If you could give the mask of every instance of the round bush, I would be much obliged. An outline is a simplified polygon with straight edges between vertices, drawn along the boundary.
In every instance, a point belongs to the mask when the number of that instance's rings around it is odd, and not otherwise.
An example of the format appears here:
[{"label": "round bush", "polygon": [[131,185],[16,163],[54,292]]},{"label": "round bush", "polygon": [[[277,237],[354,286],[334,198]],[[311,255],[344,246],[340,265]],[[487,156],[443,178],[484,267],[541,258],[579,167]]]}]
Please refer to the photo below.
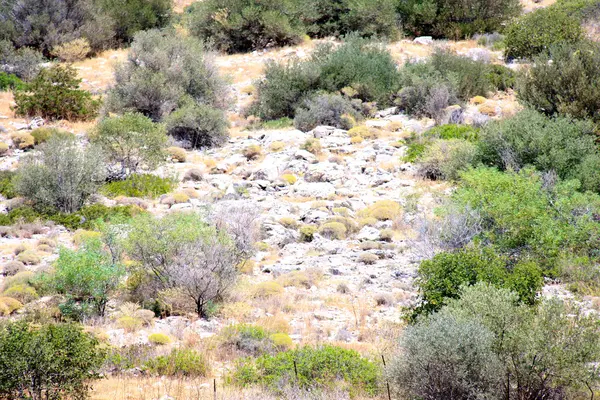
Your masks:
[{"label": "round bush", "polygon": [[153,333],[148,336],[148,341],[153,344],[158,345],[165,345],[171,342],[172,340],[168,335],[161,333]]},{"label": "round bush", "polygon": [[301,42],[304,34],[303,26],[298,16],[294,14],[294,0],[269,0],[265,1],[245,0],[207,0],[196,3],[187,9],[186,21],[191,34],[214,43],[219,50],[231,53],[255,50],[275,46],[293,45]]},{"label": "round bush", "polygon": [[334,127],[347,130],[353,127],[357,119],[361,118],[360,113],[355,109],[350,101],[340,95],[330,94],[322,94],[316,96],[309,100],[302,106],[297,109],[294,121],[294,126],[301,131],[307,132],[321,125]]},{"label": "round bush", "polygon": [[531,58],[541,53],[546,51],[553,45],[561,43],[574,43],[580,41],[583,37],[583,30],[578,19],[570,16],[561,10],[553,7],[538,9],[519,18],[514,21],[506,28],[504,42],[506,46],[505,55],[508,59],[519,58]]}]

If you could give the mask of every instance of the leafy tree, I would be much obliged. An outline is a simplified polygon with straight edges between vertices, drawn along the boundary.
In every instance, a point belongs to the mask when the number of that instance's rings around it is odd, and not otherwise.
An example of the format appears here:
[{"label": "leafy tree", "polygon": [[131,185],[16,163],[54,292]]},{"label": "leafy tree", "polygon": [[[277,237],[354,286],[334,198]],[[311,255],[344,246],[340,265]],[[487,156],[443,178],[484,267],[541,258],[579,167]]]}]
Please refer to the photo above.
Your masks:
[{"label": "leafy tree", "polygon": [[[117,66],[115,73],[116,84],[109,92],[105,104],[106,112],[139,112],[156,122],[167,121],[168,133],[189,140],[199,138],[198,145],[221,143],[226,136],[224,110],[229,101],[228,88],[220,77],[211,57],[205,50],[203,43],[192,37],[182,37],[171,31],[150,30],[136,34],[131,47],[127,61]],[[171,119],[167,118],[176,111]]]},{"label": "leafy tree", "polygon": [[479,282],[486,282],[499,287],[505,287],[517,291],[520,300],[530,304],[534,302],[543,282],[540,267],[534,263],[520,263],[515,266],[511,266],[506,258],[498,255],[489,246],[481,249],[462,249],[455,252],[439,253],[430,260],[422,261],[419,267],[419,290],[422,298],[421,303],[415,310],[415,316],[423,312],[429,313],[438,310],[451,299],[459,297],[462,285],[473,285]]},{"label": "leafy tree", "polygon": [[523,74],[518,82],[517,89],[518,98],[523,102],[537,111],[550,116],[559,115],[582,119],[591,119],[596,122],[600,121],[600,89],[597,84],[600,74],[600,44],[587,42],[574,45],[561,44],[551,47],[547,54],[543,54],[534,59],[533,65]]},{"label": "leafy tree", "polygon": [[204,40],[213,41],[219,50],[231,53],[261,49],[271,46],[278,46],[298,44],[302,39],[304,32],[301,22],[294,10],[294,0],[270,0],[266,1],[246,0],[208,0],[195,4],[187,9],[187,23],[192,34]]},{"label": "leafy tree", "polygon": [[392,0],[375,0],[367,2],[358,0],[295,0],[300,19],[304,22],[309,36],[321,38],[333,36],[339,37],[353,33],[357,33],[363,37],[384,37],[392,39],[396,38],[398,34],[399,20],[396,10],[396,2]]},{"label": "leafy tree", "polygon": [[508,25],[506,29],[504,42],[506,46],[505,55],[508,59],[519,58],[523,58],[530,59],[541,53],[546,52],[554,45],[562,43],[576,43],[583,39],[584,32],[578,19],[569,15],[558,7],[540,8],[530,13],[528,13],[516,19]]},{"label": "leafy tree", "polygon": [[102,241],[98,239],[90,239],[76,250],[72,250],[65,248],[61,249],[55,265],[56,270],[52,280],[56,291],[66,295],[74,301],[92,304],[95,308],[96,313],[100,316],[104,316],[106,305],[112,295],[117,289],[119,282],[125,271],[123,267],[116,261],[111,253],[104,249]]},{"label": "leafy tree", "polygon": [[503,366],[497,372],[503,383],[502,398],[516,398],[529,400],[559,396],[563,398],[573,398],[574,391],[581,390],[586,392],[598,387],[599,379],[592,364],[596,362],[600,356],[600,335],[597,322],[593,316],[586,316],[582,310],[573,305],[554,298],[543,300],[537,308],[530,309],[516,303],[517,294],[485,284],[478,284],[474,286],[463,288],[460,299],[451,301],[443,311],[462,319],[477,321],[494,333],[495,338],[493,347]]},{"label": "leafy tree", "polygon": [[521,11],[521,3],[517,0],[399,0],[398,9],[404,29],[409,33],[416,36],[425,35],[431,35],[438,38],[461,39],[470,37],[476,33],[499,31],[504,23],[513,17],[518,16]]},{"label": "leafy tree", "polygon": [[164,151],[167,141],[166,131],[162,125],[153,123],[150,119],[140,114],[132,113],[127,113],[122,116],[111,117],[101,121],[95,129],[91,136],[91,141],[101,146],[108,155],[111,163],[109,167],[109,175],[124,178],[130,174],[145,170],[153,170],[164,161],[166,156]]},{"label": "leafy tree", "polygon": [[169,22],[172,16],[172,0],[97,0],[101,12],[109,18],[113,24],[115,37],[118,42],[129,43],[137,32],[155,28],[161,28],[166,26]]},{"label": "leafy tree", "polygon": [[331,92],[344,91],[348,97],[365,102],[375,102],[382,105],[391,104],[391,95],[398,89],[398,73],[395,61],[386,49],[369,41],[352,36],[342,46],[336,47],[325,44],[317,47],[310,59],[305,61],[293,60],[286,64],[272,62],[267,64],[264,78],[257,82],[257,97],[250,111],[261,118],[270,120],[285,117],[294,117],[296,109],[319,91]]},{"label": "leafy tree", "polygon": [[0,328],[0,398],[28,398],[35,400],[69,398],[86,399],[90,381],[101,378],[97,372],[101,366],[104,358],[96,339],[84,332],[80,326],[73,324],[32,325],[20,320],[19,322],[5,322]]},{"label": "leafy tree", "polygon": [[503,173],[491,168],[480,168],[463,173],[461,186],[453,195],[451,200],[452,204],[459,207],[469,207],[478,212],[485,224],[480,238],[494,245],[499,251],[509,253],[513,258],[525,260],[529,258],[535,260],[551,275],[561,253],[572,252],[581,256],[594,256],[600,237],[600,227],[595,219],[600,209],[600,196],[590,192],[582,193],[578,191],[580,184],[576,181],[561,181],[555,177],[540,174],[530,169],[524,169],[519,172],[509,172]]},{"label": "leafy tree", "polygon": [[90,93],[79,88],[81,80],[77,78],[77,72],[70,66],[57,65],[44,69],[29,83],[22,88],[17,88],[14,92],[14,100],[16,104],[14,110],[17,115],[26,116],[39,116],[49,119],[64,119],[74,121],[94,118],[99,107],[99,101],[93,99]]},{"label": "leafy tree", "polygon": [[126,246],[128,254],[139,262],[144,272],[153,277],[158,289],[177,289],[184,293],[193,303],[199,316],[208,317],[208,304],[222,299],[232,287],[237,277],[237,265],[241,259],[241,255],[236,249],[235,243],[225,231],[210,225],[197,213],[172,213],[160,219],[145,215],[133,219],[130,226]]},{"label": "leafy tree", "polygon": [[0,6],[3,17],[0,21],[0,39],[9,39],[17,48],[28,47],[42,51],[47,57],[55,46],[80,38],[86,38],[95,50],[105,49],[114,43],[114,22],[104,13],[99,8],[96,0],[4,0]]},{"label": "leafy tree", "polygon": [[53,207],[62,212],[70,213],[76,211],[82,207],[90,196],[95,193],[105,178],[104,158],[101,150],[93,146],[81,148],[73,136],[67,136],[57,135],[40,145],[35,153],[27,156],[20,164],[13,182],[17,192],[39,206]]}]

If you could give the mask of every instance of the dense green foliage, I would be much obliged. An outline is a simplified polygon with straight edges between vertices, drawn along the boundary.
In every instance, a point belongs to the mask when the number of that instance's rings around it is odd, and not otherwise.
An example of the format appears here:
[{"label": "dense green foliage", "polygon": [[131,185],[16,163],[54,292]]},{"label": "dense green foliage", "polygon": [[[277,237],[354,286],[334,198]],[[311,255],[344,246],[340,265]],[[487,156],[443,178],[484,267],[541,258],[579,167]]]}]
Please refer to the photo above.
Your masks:
[{"label": "dense green foliage", "polygon": [[563,44],[550,48],[548,54],[543,54],[536,58],[533,66],[525,72],[518,86],[518,99],[540,112],[550,115],[566,115],[574,118],[589,119],[600,122],[600,89],[597,83],[600,78],[600,46],[596,43],[582,43],[571,46]]},{"label": "dense green foliage", "polygon": [[600,196],[589,192],[579,192],[579,183],[575,181],[545,180],[543,176],[530,169],[524,169],[519,172],[509,172],[503,173],[491,168],[480,168],[463,174],[461,187],[452,195],[452,202],[457,205],[468,206],[479,212],[485,223],[483,237],[486,241],[496,246],[500,251],[507,252],[522,259],[530,256],[549,271],[554,267],[558,256],[564,252],[571,252],[581,255],[593,256],[598,245],[600,226],[595,219],[600,207]]},{"label": "dense green foliage", "polygon": [[82,207],[90,196],[95,193],[106,176],[103,155],[99,149],[93,146],[83,148],[79,146],[74,136],[63,136],[57,135],[38,147],[38,152],[29,155],[20,163],[14,183],[17,192],[39,206],[50,206],[67,213],[76,211]]},{"label": "dense green foliage", "polygon": [[84,332],[81,327],[73,324],[63,324],[35,325],[21,322],[5,322],[0,327],[0,397],[7,398],[53,399],[66,398],[86,398],[91,380],[100,379],[98,372],[103,360],[103,355],[98,346],[97,340]]},{"label": "dense green foliage", "polygon": [[504,40],[506,47],[505,54],[507,58],[531,58],[543,52],[545,52],[553,45],[563,43],[575,43],[579,41],[583,38],[583,30],[578,19],[571,16],[556,7],[539,8],[531,13],[526,14],[512,22],[506,29],[506,35]]},{"label": "dense green foliage", "polygon": [[576,393],[587,394],[597,386],[598,380],[593,365],[600,355],[598,323],[594,316],[586,316],[581,309],[556,299],[543,300],[537,307],[531,308],[518,304],[516,294],[505,289],[500,289],[488,284],[480,283],[472,287],[463,288],[460,299],[452,301],[437,314],[419,320],[417,324],[406,329],[401,340],[402,354],[390,367],[389,376],[404,396],[420,398],[473,398],[480,397],[490,399],[523,398],[531,399],[550,398],[558,393],[567,398],[577,398]]},{"label": "dense green foliage", "polygon": [[168,178],[162,178],[156,175],[150,174],[133,174],[122,180],[110,182],[105,184],[100,188],[100,192],[109,197],[125,196],[130,197],[138,197],[155,198],[163,194],[171,192],[175,186],[175,180]]},{"label": "dense green foliage", "polygon": [[542,287],[542,277],[540,268],[532,262],[525,262],[515,265],[510,265],[510,260],[497,254],[490,248],[462,249],[453,253],[441,253],[428,260],[423,261],[419,267],[419,286],[422,302],[418,308],[416,313],[425,312],[429,313],[440,309],[449,299],[458,297],[460,293],[460,288],[465,285],[472,285],[478,282],[486,282],[499,287],[504,287],[516,292],[521,300],[530,304],[534,302],[537,293]]},{"label": "dense green foliage", "polygon": [[575,121],[566,117],[549,118],[532,110],[525,110],[510,118],[488,124],[481,131],[479,145],[484,163],[502,169],[518,170],[526,166],[533,166],[539,171],[553,171],[562,179],[577,179],[581,184],[581,189],[600,192],[600,154],[597,147],[595,130],[593,124],[587,121]]},{"label": "dense green foliage", "polygon": [[184,37],[170,30],[165,31],[152,30],[138,33],[134,38],[127,61],[118,66],[115,73],[116,82],[113,88],[108,92],[105,110],[113,112],[138,112],[157,122],[166,120],[168,132],[190,146],[206,146],[220,144],[227,136],[225,118],[222,111],[228,103],[228,90],[220,77],[209,55],[201,42],[191,37]]},{"label": "dense green foliage", "polygon": [[38,221],[50,221],[63,226],[70,230],[83,229],[93,229],[98,221],[109,222],[113,220],[127,219],[142,212],[142,208],[132,205],[107,207],[101,204],[92,204],[84,206],[77,211],[72,213],[66,213],[60,212],[51,207],[40,207],[22,206],[12,209],[6,214],[0,215],[0,225],[11,225],[20,222],[32,223]]},{"label": "dense green foliage", "polygon": [[300,42],[304,33],[302,24],[294,10],[294,0],[270,0],[266,1],[246,0],[209,0],[195,3],[186,10],[187,24],[192,34],[202,39],[213,41],[219,50],[232,53],[266,48],[272,46],[294,45]]},{"label": "dense green foliage", "polygon": [[64,119],[74,121],[94,118],[99,108],[99,102],[93,99],[90,93],[79,88],[81,80],[77,78],[77,72],[69,66],[54,65],[41,71],[32,81],[21,88],[17,88],[14,93],[14,99],[16,106],[14,110],[17,115],[24,116],[40,116],[47,119]]},{"label": "dense green foliage", "polygon": [[0,6],[0,13],[5,17],[0,20],[0,39],[6,39],[19,48],[28,47],[42,51],[45,55],[50,55],[55,47],[80,38],[86,39],[90,44],[93,51],[102,50],[130,40],[136,31],[165,26],[170,21],[172,2],[168,0],[51,0],[44,1],[30,0],[5,0]]},{"label": "dense green foliage", "polygon": [[396,64],[388,52],[382,47],[361,39],[353,37],[336,49],[330,45],[320,45],[307,61],[294,60],[283,64],[272,62],[267,64],[264,78],[257,82],[257,98],[250,111],[261,118],[269,120],[295,116],[295,110],[314,94],[319,91],[335,92],[340,91],[346,92],[347,96],[366,102],[375,102],[382,106],[390,103],[392,94],[397,87],[398,76]]},{"label": "dense green foliage", "polygon": [[300,18],[304,23],[307,34],[311,37],[322,38],[332,36],[340,37],[352,33],[356,33],[363,37],[374,37],[394,39],[398,36],[399,19],[395,9],[396,5],[396,0],[374,0],[370,1],[350,0],[295,0],[298,14]]},{"label": "dense green foliage", "polygon": [[403,26],[407,32],[415,36],[430,35],[438,38],[461,39],[467,38],[477,33],[500,31],[505,22],[521,13],[521,3],[516,0],[507,0],[503,1],[493,0],[398,0],[398,8]]},{"label": "dense green foliage", "polygon": [[8,74],[4,72],[0,72],[0,91],[5,91],[19,89],[24,89],[24,84],[21,79],[19,79],[16,75],[12,74]]},{"label": "dense green foliage", "polygon": [[266,1],[248,0],[210,0],[192,4],[186,11],[185,21],[191,33],[199,38],[213,42],[219,50],[231,53],[262,49],[275,46],[293,45],[302,41],[304,35],[321,38],[332,36],[339,37],[354,33],[364,37],[380,37],[395,38],[398,34],[398,18],[396,13],[394,0],[378,0],[374,1],[346,0],[327,1],[323,0],[270,0]]},{"label": "dense green foliage", "polygon": [[0,69],[5,73],[9,73],[9,80],[14,81],[10,76],[12,74],[25,81],[29,81],[35,77],[41,68],[41,64],[44,60],[43,54],[29,47],[15,48],[13,44],[10,41],[2,39],[0,30]]},{"label": "dense green foliage", "polygon": [[76,250],[62,248],[55,264],[55,272],[51,277],[53,286],[56,291],[64,295],[70,300],[77,302],[87,303],[93,306],[97,315],[104,316],[107,303],[116,290],[120,280],[125,272],[124,268],[115,261],[115,256],[103,248],[103,243],[97,239],[90,239],[85,242]]},{"label": "dense green foliage", "polygon": [[153,123],[150,119],[141,114],[127,113],[121,116],[106,118],[99,123],[91,134],[91,142],[97,144],[104,150],[108,157],[110,176],[124,177],[142,170],[154,170],[165,160],[166,156],[164,151],[167,143],[166,131],[162,125]]},{"label": "dense green foliage", "polygon": [[[354,351],[328,345],[314,348],[308,346],[271,355],[264,355],[255,359],[249,359],[241,360],[232,375],[232,381],[236,384],[242,386],[257,384],[276,389],[287,382],[294,381],[302,388],[332,387],[343,382],[351,386],[351,390],[358,393],[364,392],[370,395],[376,394],[378,390],[379,370],[377,366]],[[295,375],[294,362],[296,363],[297,379]]]},{"label": "dense green foliage", "polygon": [[169,354],[157,357],[149,360],[143,365],[143,369],[149,373],[161,376],[175,376],[198,377],[206,377],[210,369],[207,361],[203,355],[194,350],[185,348],[179,349],[177,348],[172,350]]}]

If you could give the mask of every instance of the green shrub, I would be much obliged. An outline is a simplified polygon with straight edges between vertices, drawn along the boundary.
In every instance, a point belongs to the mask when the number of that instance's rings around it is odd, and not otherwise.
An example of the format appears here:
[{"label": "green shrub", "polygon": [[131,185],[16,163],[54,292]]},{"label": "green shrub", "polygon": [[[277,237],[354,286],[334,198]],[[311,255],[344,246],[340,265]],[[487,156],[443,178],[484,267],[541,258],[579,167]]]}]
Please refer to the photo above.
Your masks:
[{"label": "green shrub", "polygon": [[40,398],[60,398],[64,396],[82,398],[87,396],[90,382],[100,378],[98,372],[103,362],[104,357],[96,339],[84,332],[80,326],[72,324],[31,325],[23,321],[7,322],[0,327],[0,396],[8,398],[31,397],[40,396]]},{"label": "green shrub", "polygon": [[430,144],[419,158],[419,174],[433,180],[441,179],[446,180],[457,180],[462,172],[479,162],[479,156],[477,146],[469,141],[458,139],[440,140],[434,141]]},{"label": "green shrub", "polygon": [[300,235],[300,241],[303,242],[311,242],[313,239],[314,235],[317,231],[317,227],[310,225],[305,225],[301,227],[300,227],[299,231]]},{"label": "green shrub", "polygon": [[514,89],[516,85],[517,79],[517,74],[511,69],[503,65],[497,64],[492,64],[488,67],[489,69],[487,75],[492,87],[499,89],[497,90],[505,91],[508,89]]},{"label": "green shrub", "polygon": [[543,52],[548,51],[551,46],[562,43],[575,43],[583,39],[583,30],[578,19],[570,16],[561,10],[554,7],[540,8],[517,19],[507,26],[505,33],[506,35],[504,41],[506,46],[505,55],[508,59],[519,58],[531,58]]},{"label": "green shrub", "polygon": [[[2,37],[25,49],[31,48],[39,50],[49,56],[56,47],[77,40],[87,40],[94,52],[106,49],[121,43],[128,43],[136,31],[165,26],[170,19],[173,4],[168,0],[99,0],[91,2],[84,0],[65,1],[61,0],[53,0],[40,3],[36,0],[24,0],[19,2],[9,1],[2,4],[2,14],[7,17],[3,20]],[[25,25],[22,21],[29,21]]]},{"label": "green shrub", "polygon": [[228,130],[229,124],[225,114],[219,109],[206,105],[190,105],[178,109],[168,116],[165,121],[168,133],[182,143],[185,147],[192,148],[202,148],[219,146],[224,144],[229,138],[229,134]]},{"label": "green shrub", "polygon": [[363,37],[374,37],[394,39],[398,36],[398,18],[395,8],[397,3],[393,0],[375,0],[371,1],[347,0],[332,1],[324,0],[295,0],[299,15],[305,25],[308,36],[322,38],[333,36],[341,36],[356,33]]},{"label": "green shrub", "polygon": [[285,117],[294,117],[295,110],[318,91],[336,92],[349,87],[352,97],[365,102],[376,102],[381,106],[391,103],[391,95],[397,88],[398,75],[395,62],[385,48],[365,40],[351,37],[342,46],[336,47],[325,44],[318,46],[309,59],[305,61],[293,60],[286,64],[271,62],[267,64],[264,78],[256,83],[257,91],[256,99],[250,111],[264,120],[270,120]]},{"label": "green shrub", "polygon": [[186,10],[186,22],[191,33],[201,39],[213,42],[219,50],[231,53],[250,51],[273,46],[295,45],[301,42],[304,32],[301,21],[295,13],[293,0],[272,0],[259,2],[254,0],[208,0],[193,5]]},{"label": "green shrub", "polygon": [[10,90],[23,89],[24,85],[23,81],[13,74],[9,74],[4,72],[0,72],[0,91],[6,91]]},{"label": "green shrub", "polygon": [[139,113],[127,113],[122,116],[109,117],[100,122],[91,134],[91,141],[102,148],[108,156],[110,175],[118,177],[124,177],[142,170],[155,170],[165,159],[164,147],[166,147],[167,137],[163,125],[153,123],[150,119]]},{"label": "green shrub", "polygon": [[492,84],[489,73],[491,69],[490,65],[462,56],[454,54],[446,50],[436,50],[430,59],[425,62],[416,63],[408,62],[400,71],[400,85],[402,89],[397,96],[396,103],[407,112],[419,116],[427,116],[435,119],[447,107],[461,100],[466,101],[475,96],[486,96],[492,88]]},{"label": "green shrub", "polygon": [[474,398],[499,398],[498,394],[503,392],[502,375],[498,370],[503,367],[495,351],[495,335],[475,318],[466,320],[447,313],[436,313],[425,319],[420,319],[416,324],[407,327],[402,334],[400,343],[402,351],[399,357],[392,360],[388,374],[394,385],[407,398],[437,399],[440,393],[452,393],[463,399]]},{"label": "green shrub", "polygon": [[307,138],[307,140],[301,145],[301,149],[305,150],[315,155],[317,155],[321,154],[322,150],[322,146],[320,140],[317,138]]},{"label": "green shrub", "polygon": [[[212,59],[207,55],[203,43],[192,37],[179,35],[173,30],[153,30],[137,32],[132,43],[127,60],[115,68],[115,84],[108,93],[105,106],[107,112],[139,112],[156,122],[163,121],[175,110],[185,109],[184,116],[178,115],[175,120],[186,121],[178,123],[189,130],[194,129],[200,132],[212,131],[216,119],[207,117],[206,108],[220,112],[227,106],[229,97],[227,85],[220,77]],[[167,125],[167,130],[171,134],[172,129]]]},{"label": "green shrub", "polygon": [[325,237],[329,239],[336,240],[343,240],[346,236],[347,228],[342,223],[338,222],[328,222],[324,224],[319,228],[319,233]]},{"label": "green shrub", "polygon": [[33,287],[23,284],[14,285],[2,292],[2,295],[13,298],[19,301],[24,304],[28,303],[39,298],[37,291]]},{"label": "green shrub", "polygon": [[269,337],[270,340],[276,348],[284,350],[288,350],[289,349],[293,346],[293,342],[291,338],[288,334],[284,333],[274,333],[276,334],[271,334]]},{"label": "green shrub", "polygon": [[115,263],[110,253],[103,248],[103,243],[97,239],[90,239],[76,250],[70,250],[66,248],[60,249],[59,256],[55,264],[55,273],[52,279],[55,290],[67,296],[74,301],[93,304],[99,316],[104,316],[106,305],[110,297],[116,290],[120,280],[125,271],[122,265]]},{"label": "green shrub", "polygon": [[479,146],[485,163],[503,169],[509,169],[518,170],[528,165],[534,166],[540,171],[553,171],[562,179],[578,179],[582,184],[581,189],[600,192],[600,176],[592,171],[600,168],[600,154],[597,149],[595,129],[593,123],[586,121],[577,121],[563,117],[550,118],[531,110],[525,110],[510,118],[487,124],[481,131]]},{"label": "green shrub", "polygon": [[148,341],[153,344],[158,345],[164,345],[169,343],[173,340],[167,335],[162,333],[153,333],[148,336]]},{"label": "green shrub", "polygon": [[7,170],[2,170],[0,173],[0,194],[7,199],[15,198],[17,194],[14,186],[13,179],[15,175],[15,172]]},{"label": "green shrub", "polygon": [[473,141],[477,141],[479,134],[479,129],[468,125],[445,124],[445,125],[436,126],[426,131],[423,135],[428,138],[433,138],[446,140],[453,139],[460,139],[475,142]]},{"label": "green shrub", "polygon": [[100,103],[92,98],[90,93],[79,88],[81,80],[77,78],[77,72],[70,66],[64,66],[57,64],[43,70],[29,83],[22,89],[14,90],[14,100],[16,104],[14,111],[18,116],[40,116],[47,119],[64,119],[72,121],[93,119],[97,113]]},{"label": "green shrub", "polygon": [[148,360],[142,368],[152,374],[164,376],[204,377],[208,375],[210,368],[208,362],[203,355],[191,349],[180,348],[182,349],[174,349],[167,355]]},{"label": "green shrub", "polygon": [[173,4],[171,0],[99,0],[98,2],[101,14],[105,14],[107,18],[112,22],[111,26],[114,30],[114,35],[116,40],[123,43],[129,43],[134,37],[135,33],[154,28],[161,28],[167,26],[172,16],[172,11]]},{"label": "green shrub", "polygon": [[[44,62],[44,57],[40,52],[28,47],[23,47],[16,49],[10,41],[0,39],[0,65],[4,65],[2,69],[7,71],[26,82],[31,80],[37,75],[41,68],[40,64]],[[26,85],[16,85],[15,89],[24,89]],[[14,83],[14,80],[9,74],[8,81]]]},{"label": "green shrub", "polygon": [[65,131],[55,128],[49,128],[44,127],[35,129],[31,132],[31,136],[34,138],[34,142],[36,146],[43,143],[47,141],[52,137],[57,136],[66,136],[73,135],[69,132]]},{"label": "green shrub", "polygon": [[596,122],[600,121],[600,89],[596,83],[600,77],[600,44],[590,42],[571,46],[563,44],[555,46],[549,49],[549,54],[544,54],[535,58],[534,65],[523,74],[517,86],[518,99],[538,111],[551,116],[556,114],[583,119],[592,119]]},{"label": "green shrub", "polygon": [[431,35],[438,38],[461,39],[469,38],[477,33],[492,32],[499,31],[505,22],[521,13],[521,3],[516,0],[499,1],[489,0],[446,1],[440,0],[403,0],[398,2],[398,9],[403,26],[406,32],[414,36]]},{"label": "green shrub", "polygon": [[600,209],[600,196],[590,192],[578,192],[580,185],[578,181],[562,181],[558,178],[544,177],[531,169],[524,169],[517,173],[513,172],[503,173],[491,168],[479,168],[462,173],[461,186],[452,194],[451,205],[464,210],[466,206],[479,214],[484,223],[482,237],[501,251],[512,255],[514,259],[534,259],[543,267],[546,273],[552,275],[558,259],[564,254],[572,253],[581,256],[590,256],[595,253],[600,231],[595,215]]},{"label": "green shrub", "polygon": [[520,266],[511,270],[508,263],[508,259],[497,254],[490,248],[475,248],[471,249],[463,249],[453,253],[439,253],[430,260],[422,261],[419,267],[419,289],[421,297],[421,302],[415,310],[415,315],[425,312],[430,313],[438,310],[452,298],[459,298],[461,286],[473,285],[479,282],[486,282],[499,287],[503,287],[516,291],[521,300],[530,304],[534,302],[536,294],[540,291],[543,283],[540,267],[534,263],[520,264]]},{"label": "green shrub", "polygon": [[[464,288],[459,299],[452,302],[441,314],[462,321],[474,323],[480,326],[480,331],[489,331],[493,333],[492,349],[501,363],[492,365],[495,377],[501,379],[501,389],[495,392],[510,398],[528,397],[531,393],[541,397],[553,396],[557,391],[576,396],[587,391],[585,374],[589,371],[589,362],[597,358],[599,338],[596,318],[588,315],[574,302],[564,302],[556,297],[543,299],[536,308],[525,307],[517,303],[514,293],[488,285],[479,285]],[[443,368],[439,373],[419,381],[422,387],[427,387],[440,381],[440,377],[448,376],[449,372],[458,370],[463,360],[461,356],[463,346],[455,345],[447,352],[438,350],[432,342],[419,346],[424,352],[420,354],[412,354],[411,365],[419,369],[412,375],[421,379],[419,365],[436,370],[427,360],[421,359],[421,355],[442,353],[453,356],[443,363]],[[445,338],[439,344],[448,343]],[[438,321],[439,315],[431,318]],[[514,382],[508,386],[505,382]],[[444,328],[439,327],[438,333]]]},{"label": "green shrub", "polygon": [[273,344],[267,331],[260,326],[243,324],[239,324],[226,327],[221,333],[223,337],[223,344],[250,355],[256,356],[273,351]]},{"label": "green shrub", "polygon": [[81,208],[89,197],[94,194],[105,177],[106,172],[103,166],[103,154],[94,146],[80,147],[73,135],[66,136],[56,135],[38,147],[39,151],[25,158],[20,164],[14,179],[14,184],[17,192],[39,206],[46,207],[53,207],[62,212],[69,213],[76,211]]},{"label": "green shrub", "polygon": [[[275,390],[279,389],[288,382],[292,381],[304,389],[326,387],[330,388],[342,381],[351,386],[353,391],[373,395],[378,392],[378,384],[380,372],[378,366],[361,356],[353,350],[348,350],[333,346],[311,347],[307,346],[296,350],[291,350],[271,355],[264,355],[256,359],[242,359],[238,364],[231,377],[234,384],[241,386],[258,384]],[[297,371],[297,381],[295,375],[295,367]]]},{"label": "green shrub", "polygon": [[306,101],[304,105],[295,110],[294,126],[303,132],[307,132],[321,125],[334,127],[347,130],[353,127],[356,121],[361,118],[360,112],[355,109],[350,101],[340,95],[330,94],[320,94]]},{"label": "green shrub", "polygon": [[150,174],[134,174],[121,181],[116,181],[105,184],[100,190],[100,192],[109,197],[125,196],[130,197],[138,197],[155,198],[163,194],[171,192],[175,186],[174,180],[169,178],[162,178],[158,176]]}]

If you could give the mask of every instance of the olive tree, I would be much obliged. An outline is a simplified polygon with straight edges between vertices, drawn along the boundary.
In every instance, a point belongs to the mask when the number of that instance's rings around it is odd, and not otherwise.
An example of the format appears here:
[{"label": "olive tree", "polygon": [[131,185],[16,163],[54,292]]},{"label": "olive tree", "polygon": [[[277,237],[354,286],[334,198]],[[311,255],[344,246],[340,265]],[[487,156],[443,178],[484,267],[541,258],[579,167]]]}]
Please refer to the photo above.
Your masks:
[{"label": "olive tree", "polygon": [[151,276],[158,289],[177,289],[184,294],[192,301],[199,316],[208,317],[207,306],[212,302],[223,300],[237,279],[237,264],[244,258],[244,254],[237,249],[235,242],[223,228],[209,224],[204,217],[197,213],[182,213],[171,213],[161,218],[143,215],[134,218],[130,225],[125,247],[128,254],[140,264],[143,271]]},{"label": "olive tree", "polygon": [[112,112],[128,111],[141,113],[156,122],[167,122],[168,133],[184,141],[191,147],[212,146],[221,144],[227,136],[224,109],[229,105],[229,89],[219,74],[211,54],[207,52],[203,43],[192,37],[184,37],[172,31],[151,30],[136,33],[127,60],[115,69],[115,86],[110,89],[105,104],[105,111]]},{"label": "olive tree", "polygon": [[157,124],[140,113],[127,113],[122,116],[109,117],[100,122],[91,135],[92,142],[98,144],[107,153],[109,161],[108,169],[110,177],[122,179],[133,173],[143,170],[153,170],[163,162],[166,156],[164,150],[167,143],[167,138],[165,130],[161,124]]},{"label": "olive tree", "polygon": [[451,400],[484,399],[500,399],[501,376],[497,372],[501,365],[497,356],[493,350],[494,336],[492,332],[477,321],[458,318],[448,313],[437,313],[406,329],[401,340],[402,355],[391,366],[389,372],[390,378],[398,389],[411,398],[430,400],[446,399]]},{"label": "olive tree", "polygon": [[103,152],[97,147],[92,145],[85,147],[78,143],[74,137],[69,135],[56,135],[38,147],[34,153],[29,155],[20,163],[15,180],[15,186],[18,193],[39,205],[53,207],[62,212],[74,212],[81,208],[89,197],[96,192],[99,186],[104,182],[106,174]]}]

